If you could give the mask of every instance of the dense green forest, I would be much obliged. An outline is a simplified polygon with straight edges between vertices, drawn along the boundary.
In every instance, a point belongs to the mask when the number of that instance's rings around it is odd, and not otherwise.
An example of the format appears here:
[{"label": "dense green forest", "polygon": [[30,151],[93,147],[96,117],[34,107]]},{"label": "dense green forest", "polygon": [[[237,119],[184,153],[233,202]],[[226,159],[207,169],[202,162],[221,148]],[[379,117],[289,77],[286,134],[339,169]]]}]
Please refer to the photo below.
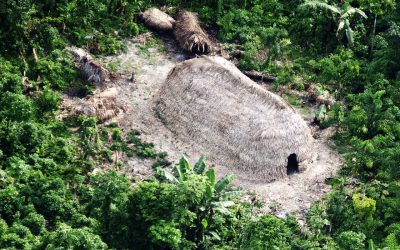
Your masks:
[{"label": "dense green forest", "polygon": [[[2,0],[0,7],[0,249],[283,249],[400,249],[400,0],[291,1],[283,0],[201,0],[197,1],[91,0]],[[124,134],[116,125],[100,126],[95,118],[81,117],[59,120],[61,93],[71,86],[77,86],[90,93],[94,88],[81,81],[70,56],[64,49],[69,45],[83,46],[95,54],[115,54],[125,49],[122,38],[135,36],[147,30],[134,16],[149,7],[163,5],[196,11],[204,25],[217,31],[218,38],[229,49],[238,45],[245,53],[238,63],[242,69],[254,69],[277,77],[276,88],[290,84],[301,91],[309,83],[317,83],[321,91],[330,90],[338,101],[331,107],[323,109],[322,127],[337,126],[336,142],[343,150],[346,162],[338,178],[330,180],[333,190],[312,206],[308,213],[306,228],[300,227],[294,218],[281,219],[269,214],[255,214],[253,207],[260,205],[240,200],[241,193],[228,185],[234,176],[227,176],[218,180],[213,169],[207,167],[204,158],[192,165],[183,157],[172,173],[157,171],[153,177],[141,182],[118,173],[119,164],[113,169],[92,174],[98,163],[109,160],[112,151],[123,151],[132,144],[144,146],[131,153],[151,157],[157,154],[149,145],[141,145],[140,134],[134,131]],[[92,40],[95,35],[99,46],[95,47]],[[159,152],[158,161],[162,162],[163,154]]]}]

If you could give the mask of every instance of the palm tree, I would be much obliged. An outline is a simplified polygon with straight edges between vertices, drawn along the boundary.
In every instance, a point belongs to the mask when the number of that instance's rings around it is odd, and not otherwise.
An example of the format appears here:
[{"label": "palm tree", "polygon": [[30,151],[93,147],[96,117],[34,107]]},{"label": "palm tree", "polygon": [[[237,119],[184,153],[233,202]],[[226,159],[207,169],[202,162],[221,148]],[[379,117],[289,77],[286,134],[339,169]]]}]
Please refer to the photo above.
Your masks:
[{"label": "palm tree", "polygon": [[338,24],[337,33],[336,31],[336,36],[339,36],[339,32],[344,31],[348,40],[349,47],[350,46],[352,46],[354,42],[354,32],[350,26],[350,19],[354,14],[358,14],[362,16],[363,18],[367,19],[367,17],[365,13],[361,10],[357,8],[355,8],[349,5],[345,5],[340,8],[336,6],[321,2],[317,1],[309,1],[299,6],[302,7],[308,7],[313,9],[317,9],[318,8],[328,10],[339,17]]}]

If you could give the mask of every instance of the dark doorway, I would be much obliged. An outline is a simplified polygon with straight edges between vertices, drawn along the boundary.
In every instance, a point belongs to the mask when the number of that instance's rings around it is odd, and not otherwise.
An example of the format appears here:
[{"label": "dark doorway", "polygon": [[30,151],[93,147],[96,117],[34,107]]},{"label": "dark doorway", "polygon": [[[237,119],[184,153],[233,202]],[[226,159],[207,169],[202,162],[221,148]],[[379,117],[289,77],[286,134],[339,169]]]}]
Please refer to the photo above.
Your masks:
[{"label": "dark doorway", "polygon": [[299,172],[299,165],[298,163],[296,154],[292,154],[288,157],[287,174],[288,176]]}]

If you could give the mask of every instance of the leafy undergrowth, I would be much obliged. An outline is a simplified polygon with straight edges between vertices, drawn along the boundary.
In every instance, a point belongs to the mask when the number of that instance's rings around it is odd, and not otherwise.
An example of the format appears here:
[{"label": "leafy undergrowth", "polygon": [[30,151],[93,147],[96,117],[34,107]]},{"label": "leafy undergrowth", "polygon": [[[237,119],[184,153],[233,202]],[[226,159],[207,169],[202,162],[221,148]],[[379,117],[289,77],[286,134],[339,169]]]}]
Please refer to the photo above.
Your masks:
[{"label": "leafy undergrowth", "polygon": [[[223,42],[239,44],[244,53],[239,62],[240,67],[278,76],[277,87],[292,84],[300,88],[306,83],[317,82],[342,102],[326,109],[324,117],[327,126],[333,124],[340,126],[336,141],[347,146],[346,164],[340,177],[331,181],[334,190],[309,210],[308,230],[301,229],[293,218],[280,219],[271,215],[255,216],[252,202],[241,202],[240,193],[227,187],[233,177],[227,176],[217,181],[213,169],[206,169],[203,158],[192,168],[184,157],[171,173],[162,168],[168,164],[165,153],[155,152],[154,145],[141,141],[137,130],[124,135],[118,127],[99,126],[94,118],[81,117],[71,122],[80,129],[71,131],[69,122],[56,119],[60,105],[60,93],[74,85],[90,92],[91,87],[79,80],[79,75],[68,55],[63,52],[65,46],[72,44],[86,48],[95,54],[112,54],[124,49],[121,38],[136,35],[146,29],[134,21],[136,13],[151,5],[163,5],[165,1],[95,1],[70,0],[66,1],[8,1],[0,3],[0,132],[0,249],[53,249],[57,248],[88,249],[362,249],[398,249],[400,240],[400,196],[398,163],[400,159],[400,82],[399,78],[400,12],[399,1],[330,1],[326,4],[300,1],[170,1],[166,3],[196,10],[206,25],[217,27]],[[121,154],[145,157],[154,159],[155,176],[133,187],[131,180],[115,171],[121,166]],[[104,160],[114,163],[116,168],[93,174],[93,169]]]}]

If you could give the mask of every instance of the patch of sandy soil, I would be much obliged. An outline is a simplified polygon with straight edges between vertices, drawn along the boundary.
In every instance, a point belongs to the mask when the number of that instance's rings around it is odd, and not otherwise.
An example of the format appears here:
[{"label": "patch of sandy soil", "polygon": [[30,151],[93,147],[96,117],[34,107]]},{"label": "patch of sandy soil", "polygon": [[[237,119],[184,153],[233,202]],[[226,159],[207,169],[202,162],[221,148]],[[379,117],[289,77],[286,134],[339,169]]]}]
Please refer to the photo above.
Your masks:
[{"label": "patch of sandy soil", "polygon": [[[118,68],[117,72],[126,78],[130,78],[134,73],[135,83],[128,84],[124,81],[114,84],[118,91],[118,101],[124,105],[126,112],[119,121],[119,125],[127,132],[133,129],[138,130],[142,133],[142,137],[145,141],[154,143],[157,150],[167,152],[170,161],[175,162],[185,153],[193,163],[201,156],[201,152],[196,151],[196,144],[184,144],[179,140],[167,129],[163,125],[153,110],[154,104],[152,99],[174,65],[188,58],[177,48],[172,39],[168,38],[163,38],[165,49],[158,47],[146,49],[142,43],[147,37],[141,37],[135,40],[126,40],[127,51],[117,56],[104,57],[99,60],[106,66],[112,64]],[[328,138],[326,131],[317,132],[315,142],[318,150],[304,172],[294,174],[284,179],[269,183],[249,181],[241,177],[241,173],[226,166],[216,166],[217,173],[221,176],[227,174],[233,173],[235,177],[234,185],[245,190],[254,191],[255,195],[251,198],[265,202],[264,210],[283,217],[289,213],[293,213],[302,218],[312,202],[318,199],[329,191],[330,187],[325,183],[325,179],[335,176],[342,163],[341,157],[332,147],[332,143]],[[123,171],[128,174],[143,178],[150,175],[152,170],[150,161],[133,157],[125,159],[125,167]],[[306,114],[305,119],[310,118]]]}]

